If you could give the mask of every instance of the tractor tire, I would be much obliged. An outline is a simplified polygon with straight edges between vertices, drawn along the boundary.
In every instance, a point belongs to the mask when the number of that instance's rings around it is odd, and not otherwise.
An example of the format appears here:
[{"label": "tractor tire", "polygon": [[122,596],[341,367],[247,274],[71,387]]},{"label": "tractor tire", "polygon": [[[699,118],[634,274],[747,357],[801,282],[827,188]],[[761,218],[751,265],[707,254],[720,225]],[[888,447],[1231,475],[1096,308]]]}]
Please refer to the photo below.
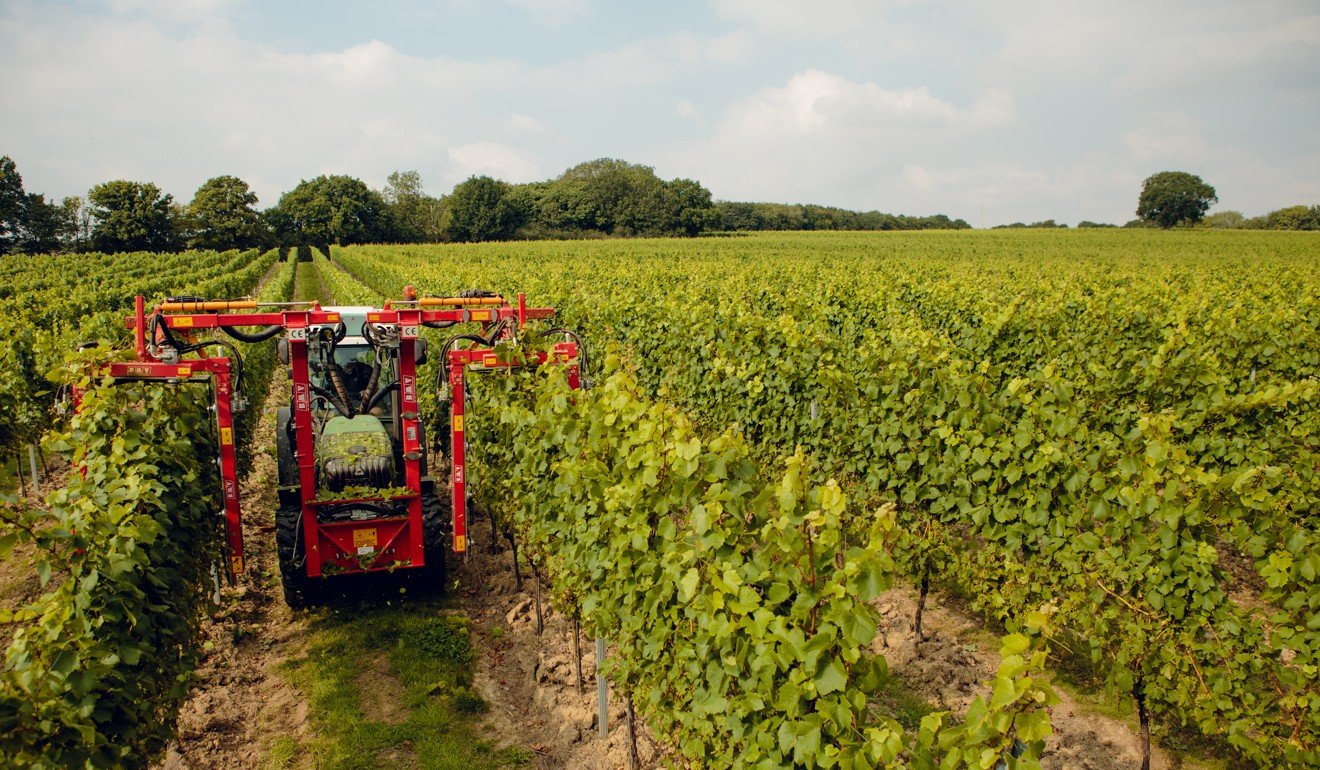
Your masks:
[{"label": "tractor tire", "polygon": [[449,546],[450,502],[437,494],[423,496],[423,532],[425,565],[416,571],[414,583],[421,593],[437,594],[443,591],[446,574],[446,556]]},{"label": "tractor tire", "polygon": [[291,505],[282,505],[277,511],[275,519],[277,552],[284,597],[287,605],[292,609],[302,609],[314,604],[318,593],[319,582],[306,574],[305,546],[301,522],[301,504]]}]

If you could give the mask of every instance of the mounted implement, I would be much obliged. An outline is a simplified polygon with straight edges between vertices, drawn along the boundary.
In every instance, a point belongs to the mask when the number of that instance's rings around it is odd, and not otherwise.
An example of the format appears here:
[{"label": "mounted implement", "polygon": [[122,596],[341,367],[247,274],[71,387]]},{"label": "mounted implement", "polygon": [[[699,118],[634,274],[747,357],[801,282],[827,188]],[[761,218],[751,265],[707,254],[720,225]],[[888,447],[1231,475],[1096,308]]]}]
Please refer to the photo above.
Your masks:
[{"label": "mounted implement", "polygon": [[[243,545],[234,446],[234,413],[245,405],[239,394],[242,366],[236,346],[214,336],[217,331],[249,344],[276,339],[280,361],[289,368],[292,391],[288,404],[278,411],[279,506],[274,522],[284,594],[291,607],[312,603],[329,577],[356,573],[409,571],[437,589],[443,583],[445,550],[464,553],[468,550],[464,418],[467,373],[520,366],[564,365],[571,388],[579,387],[580,340],[569,330],[553,329],[539,334],[564,340],[514,359],[502,353],[523,334],[528,321],[552,318],[553,308],[529,308],[520,293],[515,305],[491,292],[474,291],[455,297],[420,297],[408,286],[402,300],[387,301],[383,307],[322,307],[316,303],[274,303],[173,298],[148,311],[141,296],[126,323],[136,334],[136,361],[109,364],[105,373],[119,381],[210,382],[213,387],[225,517],[226,566],[231,582],[244,567]],[[419,402],[419,368],[427,363],[429,345],[422,329],[446,329],[462,324],[476,324],[444,340],[435,383],[438,404],[448,417],[448,455],[429,452]],[[230,355],[213,357],[202,352],[218,345]],[[443,468],[450,474],[438,483],[433,471]]]}]

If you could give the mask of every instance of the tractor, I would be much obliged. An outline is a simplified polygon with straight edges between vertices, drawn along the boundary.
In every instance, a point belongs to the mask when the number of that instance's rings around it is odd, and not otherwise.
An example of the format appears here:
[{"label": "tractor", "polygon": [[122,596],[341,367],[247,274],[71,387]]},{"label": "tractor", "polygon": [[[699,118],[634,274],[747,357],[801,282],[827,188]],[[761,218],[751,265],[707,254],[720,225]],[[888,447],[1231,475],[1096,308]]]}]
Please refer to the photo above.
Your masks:
[{"label": "tractor", "polygon": [[[291,384],[290,400],[277,412],[278,505],[274,525],[283,592],[288,605],[297,609],[318,602],[331,582],[366,573],[403,573],[421,588],[436,589],[444,582],[446,552],[468,553],[464,415],[467,373],[499,371],[516,366],[563,365],[571,387],[579,388],[581,339],[569,329],[555,328],[540,334],[563,339],[526,356],[504,356],[496,349],[525,335],[528,321],[552,318],[553,308],[529,308],[520,293],[515,305],[496,293],[475,290],[449,297],[420,296],[408,285],[401,300],[386,301],[382,307],[322,307],[317,303],[261,303],[255,300],[209,300],[196,297],[172,297],[148,310],[141,295],[125,324],[136,333],[136,360],[108,364],[102,373],[117,382],[210,383],[214,399],[225,520],[226,571],[231,584],[245,568],[234,444],[234,412],[245,407],[240,392],[243,363],[236,347],[216,332],[249,344],[275,339],[280,363],[288,368]],[[421,330],[446,328],[477,323],[480,330],[451,335],[441,345],[433,387],[448,423],[448,452],[430,453],[419,405],[419,368],[427,363],[430,347]],[[210,356],[205,351],[218,347],[228,355]]]}]

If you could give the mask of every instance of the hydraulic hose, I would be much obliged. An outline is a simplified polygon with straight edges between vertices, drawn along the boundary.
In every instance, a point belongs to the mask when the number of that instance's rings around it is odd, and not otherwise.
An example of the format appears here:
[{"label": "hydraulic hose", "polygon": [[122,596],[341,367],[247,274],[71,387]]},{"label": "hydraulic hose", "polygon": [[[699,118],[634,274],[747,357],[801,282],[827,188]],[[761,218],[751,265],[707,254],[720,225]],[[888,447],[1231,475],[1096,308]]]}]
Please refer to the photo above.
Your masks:
[{"label": "hydraulic hose", "polygon": [[368,405],[371,401],[376,391],[382,366],[382,358],[386,351],[376,350],[370,377],[366,387],[362,392],[358,410],[359,413],[364,414],[368,412]]},{"label": "hydraulic hose", "polygon": [[335,395],[317,386],[312,385],[311,389],[313,393],[323,398],[340,414],[351,419],[354,416],[349,408],[345,404],[341,403]]},{"label": "hydraulic hose", "polygon": [[242,342],[249,343],[261,342],[271,338],[278,334],[283,330],[283,326],[279,324],[273,324],[258,332],[252,333],[243,332],[236,328],[230,327],[220,327],[227,335]]},{"label": "hydraulic hose", "polygon": [[343,339],[346,332],[346,326],[341,322],[335,332],[330,334],[330,343],[326,354],[327,364],[330,380],[335,392],[339,398],[339,402],[344,408],[339,411],[345,416],[351,419],[355,416],[352,407],[352,402],[343,383],[343,373],[335,358],[335,354],[338,342]]},{"label": "hydraulic hose", "polygon": [[234,345],[224,340],[216,339],[210,339],[191,347],[195,350],[210,346],[215,346],[223,348],[229,352],[234,365],[234,378],[233,391],[241,394],[244,382],[245,369],[242,357]]},{"label": "hydraulic hose", "polygon": [[585,377],[588,370],[588,358],[587,349],[580,336],[575,332],[566,328],[558,327],[542,332],[539,336],[546,337],[556,334],[563,334],[569,336],[576,344],[578,348],[580,359],[579,372]]},{"label": "hydraulic hose", "polygon": [[442,347],[440,354],[439,365],[437,369],[436,386],[438,390],[442,390],[448,382],[448,363],[447,354],[456,342],[465,340],[488,346],[491,345],[487,339],[473,334],[460,334],[448,338]]},{"label": "hydraulic hose", "polygon": [[399,382],[394,382],[375,393],[360,411],[365,414],[368,413],[373,409],[388,395],[399,390]]}]

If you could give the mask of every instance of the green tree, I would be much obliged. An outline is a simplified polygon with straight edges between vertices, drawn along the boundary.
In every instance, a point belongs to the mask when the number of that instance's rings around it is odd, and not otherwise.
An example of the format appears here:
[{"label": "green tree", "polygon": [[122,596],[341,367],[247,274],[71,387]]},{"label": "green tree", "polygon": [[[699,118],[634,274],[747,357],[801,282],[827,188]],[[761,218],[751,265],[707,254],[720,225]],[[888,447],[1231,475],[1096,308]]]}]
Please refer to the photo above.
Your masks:
[{"label": "green tree", "polygon": [[268,241],[268,233],[260,213],[255,207],[259,199],[246,182],[234,176],[227,175],[212,178],[198,188],[188,209],[194,247],[214,250],[254,248]]},{"label": "green tree", "polygon": [[90,207],[84,199],[78,196],[67,196],[60,202],[61,218],[64,230],[59,234],[64,248],[74,251],[84,251],[90,247],[92,222],[92,216]]},{"label": "green tree", "polygon": [[296,187],[283,195],[268,220],[281,238],[309,244],[329,243],[346,244],[379,242],[388,239],[391,231],[388,213],[384,199],[359,179],[342,175],[331,175],[303,181]]},{"label": "green tree", "polygon": [[28,194],[25,207],[25,215],[19,247],[26,254],[53,253],[61,247],[62,237],[69,229],[65,208],[46,202],[43,194]]},{"label": "green tree", "polygon": [[176,248],[176,229],[172,195],[162,193],[154,184],[119,180],[99,184],[90,190],[88,196],[94,221],[91,236],[93,247],[100,251],[111,252],[134,251],[166,251]]},{"label": "green tree", "polygon": [[669,234],[695,236],[714,226],[719,219],[714,209],[711,192],[697,181],[686,179],[675,179],[664,184],[665,229]]},{"label": "green tree", "polygon": [[1202,219],[1212,204],[1218,201],[1215,189],[1196,175],[1184,172],[1165,171],[1152,175],[1145,180],[1140,195],[1136,213],[1142,220],[1156,224],[1166,229],[1182,223],[1194,224]]},{"label": "green tree", "polygon": [[27,200],[22,179],[13,160],[8,156],[0,156],[0,254],[6,254],[15,249],[18,245],[23,225]]},{"label": "green tree", "polygon": [[454,241],[473,242],[509,239],[526,219],[526,213],[516,197],[510,195],[511,185],[487,176],[473,176],[456,186],[448,198],[449,216],[448,232]]},{"label": "green tree", "polygon": [[1247,226],[1247,219],[1240,211],[1229,210],[1215,213],[1207,216],[1202,222],[1203,226],[1215,229],[1239,229]]},{"label": "green tree", "polygon": [[1293,230],[1315,230],[1320,229],[1320,206],[1311,206],[1297,205],[1276,210],[1265,216],[1264,226],[1268,229]]},{"label": "green tree", "polygon": [[444,206],[440,200],[425,194],[420,173],[414,170],[391,172],[381,193],[391,215],[394,231],[393,240],[400,242],[436,242],[444,239],[446,222]]}]

